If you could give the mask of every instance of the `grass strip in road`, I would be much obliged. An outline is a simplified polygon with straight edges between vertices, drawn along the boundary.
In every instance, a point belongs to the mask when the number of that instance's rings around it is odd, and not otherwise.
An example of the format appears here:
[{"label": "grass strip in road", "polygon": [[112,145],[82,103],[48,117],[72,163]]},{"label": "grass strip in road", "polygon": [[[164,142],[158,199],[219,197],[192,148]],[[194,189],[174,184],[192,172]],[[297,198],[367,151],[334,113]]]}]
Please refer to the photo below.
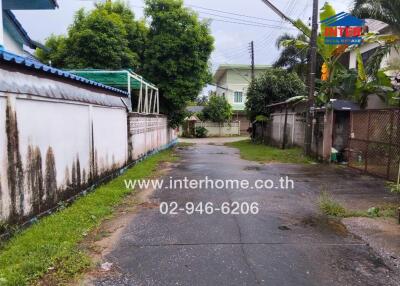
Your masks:
[{"label": "grass strip in road", "polygon": [[77,200],[70,206],[50,216],[44,218],[34,225],[18,234],[5,243],[0,250],[0,285],[25,285],[34,283],[49,271],[56,271],[58,279],[67,281],[83,271],[90,266],[90,259],[84,250],[79,248],[79,244],[83,241],[90,231],[98,227],[104,219],[111,216],[115,207],[132,191],[125,188],[124,179],[142,179],[154,175],[160,163],[168,161],[170,162],[176,159],[173,149],[168,149],[152,156],[134,166],[121,176],[100,187],[88,195]]},{"label": "grass strip in road", "polygon": [[306,157],[303,153],[302,149],[298,148],[294,148],[288,149],[283,150],[275,147],[269,146],[262,144],[254,143],[250,140],[246,140],[224,144],[227,146],[236,148],[240,150],[240,154],[242,159],[264,163],[284,163],[305,164],[314,162],[312,159]]}]

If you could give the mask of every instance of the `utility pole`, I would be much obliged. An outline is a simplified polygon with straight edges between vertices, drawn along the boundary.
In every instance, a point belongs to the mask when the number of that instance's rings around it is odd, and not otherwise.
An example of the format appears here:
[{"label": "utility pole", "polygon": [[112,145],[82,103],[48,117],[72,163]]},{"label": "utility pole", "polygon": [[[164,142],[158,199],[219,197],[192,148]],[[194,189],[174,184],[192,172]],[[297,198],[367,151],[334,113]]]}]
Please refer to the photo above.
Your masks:
[{"label": "utility pole", "polygon": [[271,10],[284,20],[290,23],[296,28],[302,32],[305,36],[309,38],[309,34],[304,30],[302,26],[297,23],[294,20],[287,16],[281,11],[269,0],[262,0],[262,2],[268,6]]},{"label": "utility pole", "polygon": [[252,82],[255,78],[255,63],[254,46],[254,41],[251,41],[250,45],[251,61],[251,76]]},{"label": "utility pole", "polygon": [[315,90],[316,66],[317,53],[318,19],[318,0],[313,0],[312,28],[310,43],[310,66],[309,68],[310,72],[309,77],[309,81],[308,106],[306,118],[305,143],[305,155],[311,155],[312,132],[314,117],[315,100],[314,96]]}]

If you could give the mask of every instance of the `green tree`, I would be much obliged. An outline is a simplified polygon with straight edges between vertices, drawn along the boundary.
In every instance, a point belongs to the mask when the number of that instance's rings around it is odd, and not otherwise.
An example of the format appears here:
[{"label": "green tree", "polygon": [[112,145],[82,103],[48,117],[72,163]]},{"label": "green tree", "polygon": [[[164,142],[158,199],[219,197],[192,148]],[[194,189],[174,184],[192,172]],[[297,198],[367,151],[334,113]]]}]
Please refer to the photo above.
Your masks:
[{"label": "green tree", "polygon": [[282,44],[289,40],[291,41],[300,40],[298,41],[308,42],[309,39],[304,35],[300,34],[296,37],[289,34],[284,34],[278,38],[276,42],[276,47],[281,50],[279,57],[276,61],[273,66],[276,68],[286,68],[290,72],[295,71],[299,76],[305,82],[307,77],[308,63],[308,56],[309,48],[307,47],[300,49],[293,45],[285,46]]},{"label": "green tree", "polygon": [[164,105],[165,111],[169,116],[171,126],[175,127],[184,119],[186,103],[195,100],[203,87],[211,80],[211,75],[209,67],[209,60],[213,47],[214,40],[211,35],[208,23],[200,21],[196,13],[184,7],[182,0],[146,0],[145,14],[151,21],[146,50],[144,54],[144,60],[143,71],[145,76],[157,84],[160,89],[161,94],[166,100]]},{"label": "green tree", "polygon": [[40,49],[36,49],[36,57],[40,59],[44,63],[59,67],[64,67],[67,65],[66,62],[67,53],[68,49],[67,48],[66,37],[63,35],[56,35],[52,34],[51,36],[47,38],[45,45],[47,49],[46,50]]},{"label": "green tree", "polygon": [[306,87],[305,85],[296,73],[287,71],[283,69],[271,68],[252,82],[249,87],[247,95],[246,108],[248,116],[251,120],[255,120],[256,117],[260,115],[269,116],[270,110],[267,105],[280,102],[290,98],[304,96],[306,95]]},{"label": "green tree", "polygon": [[144,44],[147,33],[147,29],[143,22],[138,22],[134,20],[134,14],[126,4],[120,1],[111,3],[98,4],[94,10],[87,12],[83,9],[79,10],[75,15],[74,22],[69,29],[67,37],[61,36],[52,36],[46,40],[46,46],[49,47],[49,51],[38,49],[35,55],[41,60],[45,62],[51,60],[53,65],[62,68],[92,68],[107,69],[138,68],[140,65],[140,60],[143,55],[145,44]]},{"label": "green tree", "polygon": [[213,122],[222,123],[227,121],[231,121],[233,113],[232,108],[228,101],[223,97],[215,95],[211,95],[209,99],[207,106],[203,109],[201,117],[205,119]]}]

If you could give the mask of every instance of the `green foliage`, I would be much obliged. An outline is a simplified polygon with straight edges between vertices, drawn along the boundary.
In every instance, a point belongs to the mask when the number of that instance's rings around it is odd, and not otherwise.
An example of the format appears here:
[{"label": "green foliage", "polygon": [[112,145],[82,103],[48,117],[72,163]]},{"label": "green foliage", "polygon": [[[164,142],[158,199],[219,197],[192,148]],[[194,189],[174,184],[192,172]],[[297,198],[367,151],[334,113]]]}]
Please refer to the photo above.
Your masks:
[{"label": "green foliage", "polygon": [[172,149],[161,152],[149,158],[130,169],[123,175],[107,184],[100,187],[94,192],[79,199],[70,206],[59,212],[44,218],[34,225],[18,234],[4,244],[0,251],[0,285],[31,285],[36,280],[41,278],[53,266],[55,270],[57,282],[51,285],[66,285],[67,281],[90,266],[90,258],[79,246],[80,242],[84,240],[88,233],[98,227],[102,220],[112,214],[113,210],[131,190],[124,187],[124,179],[140,179],[151,176],[160,162],[175,160]]},{"label": "green foliage", "polygon": [[392,29],[397,33],[395,34],[400,34],[400,21],[398,11],[400,11],[400,5],[399,1],[387,0],[354,0],[354,7],[352,13],[356,16],[365,19],[374,19],[389,24]]},{"label": "green foliage", "polygon": [[75,15],[74,22],[69,28],[67,36],[50,36],[45,43],[50,48],[50,52],[38,49],[36,55],[39,59],[45,62],[51,61],[54,66],[62,68],[79,69],[86,68],[109,69],[138,68],[140,63],[141,53],[145,48],[143,42],[147,33],[147,29],[143,22],[135,22],[133,13],[127,5],[122,2],[108,2],[104,4],[98,4],[95,10],[87,12],[83,9],[79,10]]},{"label": "green foliage", "polygon": [[266,122],[268,119],[269,118],[263,115],[259,115],[255,117],[255,121],[260,122]]},{"label": "green foliage", "polygon": [[352,12],[355,16],[366,19],[374,19],[388,24],[393,32],[393,35],[374,35],[374,34],[367,36],[364,40],[369,43],[374,42],[379,44],[373,55],[367,60],[366,71],[369,77],[375,77],[380,69],[383,58],[388,55],[394,50],[396,50],[398,54],[400,35],[400,16],[398,12],[400,8],[400,4],[399,1],[385,0],[381,0],[377,1],[373,0],[356,0],[354,3],[354,7]]},{"label": "green foliage", "polygon": [[327,192],[323,192],[320,197],[318,202],[320,210],[326,215],[330,216],[339,217],[345,217],[347,212],[345,208],[339,203],[331,198]]},{"label": "green foliage", "polygon": [[328,192],[324,191],[319,197],[318,202],[319,207],[323,214],[329,216],[341,218],[352,217],[367,217],[371,218],[388,217],[396,217],[397,206],[392,204],[385,204],[381,206],[377,207],[372,207],[367,210],[355,211],[346,209],[342,204],[332,198],[332,197]]},{"label": "green foliage", "polygon": [[202,114],[202,118],[213,122],[222,123],[227,121],[231,121],[233,113],[231,105],[229,103],[224,97],[220,96],[212,95],[209,99],[208,105],[203,109]]},{"label": "green foliage", "polygon": [[340,99],[353,99],[352,97],[355,93],[358,74],[357,70],[354,69],[348,70],[344,68],[338,68],[335,73],[335,76],[329,81],[325,81],[317,80],[318,88],[319,92],[316,98],[316,104],[319,106],[324,106],[329,102],[331,98]]},{"label": "green foliage", "polygon": [[170,119],[170,125],[174,127],[178,125],[184,118],[183,114],[187,102],[195,100],[203,87],[212,80],[208,62],[213,48],[214,39],[211,35],[208,23],[200,21],[197,14],[184,7],[182,0],[145,0],[146,5],[145,14],[151,21],[146,50],[144,54],[144,75],[152,81],[156,83],[160,89],[163,97],[167,99],[168,103],[165,107]]},{"label": "green foliage", "polygon": [[225,144],[226,146],[233,147],[239,149],[241,157],[246,160],[259,162],[262,163],[283,163],[306,164],[313,161],[304,156],[302,149],[298,148],[286,149],[284,150],[262,144],[253,143],[251,140],[246,140],[230,143]]},{"label": "green foliage", "polygon": [[250,119],[253,121],[258,115],[268,116],[271,110],[267,108],[267,105],[283,101],[293,97],[306,95],[306,86],[298,76],[296,73],[291,73],[283,69],[277,69],[271,68],[264,73],[264,74],[257,78],[250,84],[247,95],[246,110]]},{"label": "green foliage", "polygon": [[66,37],[62,35],[57,36],[53,34],[46,39],[45,47],[49,50],[43,50],[39,48],[35,51],[35,56],[39,59],[44,63],[59,67],[66,67],[67,65],[66,61],[67,55],[67,44]]},{"label": "green foliage", "polygon": [[390,191],[393,193],[399,193],[400,195],[400,184],[396,183],[390,183],[389,186]]},{"label": "green foliage", "polygon": [[300,33],[296,38],[289,34],[284,34],[278,38],[276,42],[276,47],[281,50],[278,60],[272,65],[276,68],[286,68],[290,72],[295,71],[305,83],[307,76],[307,68],[308,60],[309,46],[302,47],[298,47],[294,44],[284,45],[287,41],[297,41],[308,42],[308,38],[304,35]]},{"label": "green foliage", "polygon": [[206,138],[208,133],[208,130],[204,127],[196,127],[195,132],[196,137],[199,138]]}]

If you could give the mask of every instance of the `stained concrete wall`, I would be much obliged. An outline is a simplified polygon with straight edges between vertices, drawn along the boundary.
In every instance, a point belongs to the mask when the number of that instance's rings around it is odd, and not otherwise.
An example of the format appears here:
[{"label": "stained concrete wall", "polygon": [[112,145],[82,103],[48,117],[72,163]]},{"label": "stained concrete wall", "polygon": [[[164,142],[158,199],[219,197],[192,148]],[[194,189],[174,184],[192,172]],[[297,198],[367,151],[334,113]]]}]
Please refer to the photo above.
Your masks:
[{"label": "stained concrete wall", "polygon": [[[295,112],[289,112],[287,116],[287,123],[286,130],[287,146],[297,146],[301,147],[304,146],[305,119],[303,115]],[[263,136],[266,136],[269,143],[278,146],[282,146],[284,134],[285,113],[273,113],[269,122],[265,124],[266,129]]]},{"label": "stained concrete wall", "polygon": [[[49,78],[42,78],[38,84],[38,76],[18,72],[13,78],[14,73],[8,71],[3,74],[0,68],[0,74],[11,77],[10,81],[16,82],[14,86],[0,85],[0,220],[16,223],[24,222],[35,215],[42,213],[56,206],[60,201],[65,200],[87,188],[100,179],[125,166],[133,160],[174,140],[176,136],[174,132],[168,128],[167,119],[163,116],[134,116],[136,123],[131,122],[129,114],[119,96],[75,85]],[[140,129],[137,135],[131,136],[130,129]],[[0,82],[7,82],[7,78],[3,77]],[[50,88],[54,91],[49,93]]]}]

